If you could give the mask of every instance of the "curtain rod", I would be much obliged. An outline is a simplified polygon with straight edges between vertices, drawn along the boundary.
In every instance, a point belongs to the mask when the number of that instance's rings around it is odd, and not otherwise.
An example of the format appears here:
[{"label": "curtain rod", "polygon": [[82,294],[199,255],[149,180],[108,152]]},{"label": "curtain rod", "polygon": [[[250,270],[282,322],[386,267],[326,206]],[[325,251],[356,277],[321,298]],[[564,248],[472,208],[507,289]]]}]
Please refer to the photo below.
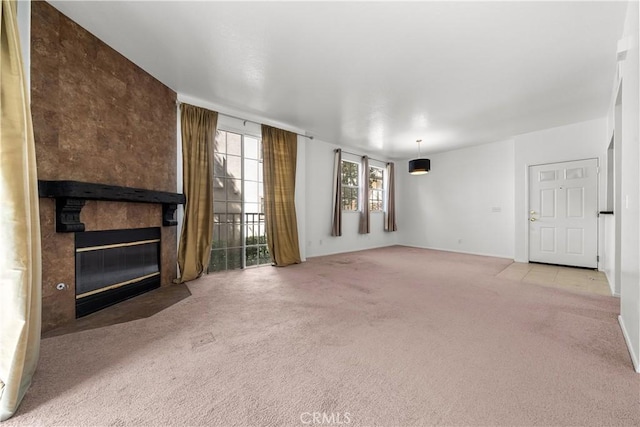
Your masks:
[{"label": "curtain rod", "polygon": [[[378,162],[388,164],[393,162],[377,159],[369,157],[369,160],[377,161]],[[364,155],[358,154],[341,149],[340,150],[344,153],[354,155],[360,157],[364,157]]]},{"label": "curtain rod", "polygon": [[[220,115],[226,116],[226,117],[235,119],[243,121],[243,125],[246,125],[247,122],[253,123],[255,124],[262,125],[262,123],[236,116],[235,116],[228,114],[217,112]],[[301,136],[312,140],[315,138],[311,135],[306,135],[295,132],[291,132],[299,136]],[[177,100],[176,101],[176,105],[178,105],[178,106],[183,103],[182,102]],[[185,103],[185,104],[192,105],[192,104]],[[205,108],[203,107],[198,107],[201,108]]]}]

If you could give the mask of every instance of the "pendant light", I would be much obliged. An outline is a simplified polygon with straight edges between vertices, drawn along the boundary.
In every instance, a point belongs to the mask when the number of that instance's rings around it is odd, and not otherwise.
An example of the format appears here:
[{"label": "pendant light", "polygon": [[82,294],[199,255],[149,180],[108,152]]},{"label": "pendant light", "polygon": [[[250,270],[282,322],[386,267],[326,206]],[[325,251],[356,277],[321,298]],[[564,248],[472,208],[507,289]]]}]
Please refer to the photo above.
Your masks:
[{"label": "pendant light", "polygon": [[418,175],[427,174],[430,170],[430,159],[425,158],[421,158],[420,148],[421,138],[416,141],[418,144],[418,158],[409,161],[409,173],[413,175]]}]

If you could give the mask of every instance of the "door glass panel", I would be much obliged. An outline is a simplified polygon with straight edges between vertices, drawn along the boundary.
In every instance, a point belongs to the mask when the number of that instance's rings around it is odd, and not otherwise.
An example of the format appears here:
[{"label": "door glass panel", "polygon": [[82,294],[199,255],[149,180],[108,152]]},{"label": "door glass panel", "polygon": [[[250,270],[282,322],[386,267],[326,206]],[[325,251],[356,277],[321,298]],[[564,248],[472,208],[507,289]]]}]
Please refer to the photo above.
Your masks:
[{"label": "door glass panel", "polygon": [[240,156],[242,155],[242,135],[230,132],[226,132],[227,134],[226,142],[227,144],[226,149],[227,147],[227,154],[231,155]]},{"label": "door glass panel", "polygon": [[258,181],[258,160],[246,159],[244,161],[244,179],[251,181]]},{"label": "door glass panel", "polygon": [[539,176],[539,180],[540,182],[549,181],[555,181],[556,179],[556,173],[555,169],[550,171],[540,171]]},{"label": "door glass panel", "polygon": [[242,177],[242,168],[241,157],[237,156],[231,156],[227,156],[226,172],[226,176],[241,179]]},{"label": "door glass panel", "polygon": [[263,197],[261,142],[258,138],[220,130],[216,134],[214,147],[214,225],[209,272],[228,270],[270,263],[271,261],[266,244],[264,213],[262,209]]},{"label": "door glass panel", "polygon": [[259,158],[258,153],[258,141],[256,138],[250,137],[245,137],[245,158],[248,159],[257,159]]},{"label": "door glass panel", "polygon": [[566,179],[580,179],[584,177],[584,168],[573,168],[569,169],[566,169]]},{"label": "door glass panel", "polygon": [[232,201],[242,201],[242,194],[241,190],[242,186],[242,181],[239,179],[226,179],[227,196],[227,200]]}]

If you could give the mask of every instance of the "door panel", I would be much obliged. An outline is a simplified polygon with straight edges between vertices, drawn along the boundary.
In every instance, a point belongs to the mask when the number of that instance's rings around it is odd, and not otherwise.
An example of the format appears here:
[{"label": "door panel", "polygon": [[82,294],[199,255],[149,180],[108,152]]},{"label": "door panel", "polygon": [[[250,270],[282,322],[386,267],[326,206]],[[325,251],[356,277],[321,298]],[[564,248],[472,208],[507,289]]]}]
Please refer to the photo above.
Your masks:
[{"label": "door panel", "polygon": [[583,195],[584,193],[584,188],[567,188],[567,217],[574,218],[584,218],[584,199]]},{"label": "door panel", "polygon": [[544,189],[540,191],[540,205],[541,203],[540,212],[540,216],[546,218],[555,218],[556,214],[556,193],[555,189]]},{"label": "door panel", "polygon": [[540,240],[540,252],[555,253],[556,251],[556,232],[555,228],[541,227],[540,230],[541,237]]},{"label": "door panel", "polygon": [[593,268],[597,268],[597,158],[579,161],[531,166],[529,172],[529,208],[529,261]]}]

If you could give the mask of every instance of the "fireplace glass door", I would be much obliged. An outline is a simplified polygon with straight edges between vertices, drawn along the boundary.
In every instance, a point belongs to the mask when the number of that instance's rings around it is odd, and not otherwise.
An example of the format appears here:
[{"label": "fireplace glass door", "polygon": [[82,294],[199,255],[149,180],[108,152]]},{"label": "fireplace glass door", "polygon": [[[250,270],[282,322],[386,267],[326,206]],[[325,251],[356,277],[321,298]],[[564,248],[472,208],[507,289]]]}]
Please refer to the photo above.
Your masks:
[{"label": "fireplace glass door", "polygon": [[223,130],[217,130],[214,149],[214,227],[209,272],[243,268],[271,263],[271,259],[267,249],[263,197],[262,151],[260,137]]}]

